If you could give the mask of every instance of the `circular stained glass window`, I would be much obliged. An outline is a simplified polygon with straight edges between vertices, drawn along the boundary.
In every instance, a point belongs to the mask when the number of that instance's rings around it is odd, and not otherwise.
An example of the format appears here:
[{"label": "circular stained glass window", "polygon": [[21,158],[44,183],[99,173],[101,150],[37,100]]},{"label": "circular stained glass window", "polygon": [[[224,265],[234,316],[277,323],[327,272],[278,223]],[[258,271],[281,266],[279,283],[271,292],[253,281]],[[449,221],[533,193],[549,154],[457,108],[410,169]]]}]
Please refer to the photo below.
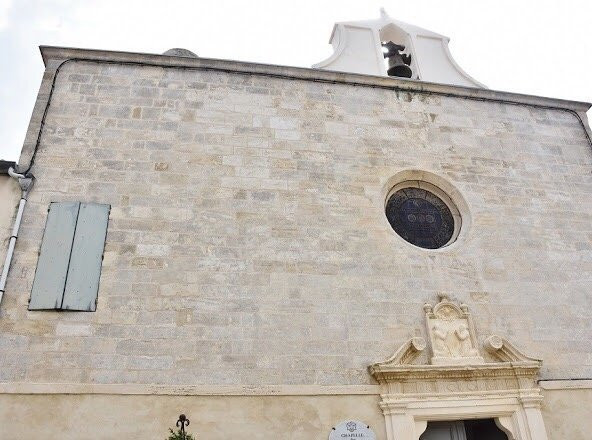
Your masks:
[{"label": "circular stained glass window", "polygon": [[439,197],[433,193],[422,188],[414,187],[407,187],[398,190],[389,197],[386,207],[386,215],[390,224],[396,233],[411,244],[428,249],[436,249],[448,245],[455,233],[455,219],[448,205]]}]

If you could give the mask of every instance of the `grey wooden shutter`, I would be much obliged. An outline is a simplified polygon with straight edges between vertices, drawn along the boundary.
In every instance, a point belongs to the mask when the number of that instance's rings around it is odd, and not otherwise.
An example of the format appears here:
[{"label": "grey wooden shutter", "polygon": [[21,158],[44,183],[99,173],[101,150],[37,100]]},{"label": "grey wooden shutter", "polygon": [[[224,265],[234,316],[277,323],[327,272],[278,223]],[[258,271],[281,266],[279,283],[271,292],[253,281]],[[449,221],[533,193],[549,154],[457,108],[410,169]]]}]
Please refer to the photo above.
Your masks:
[{"label": "grey wooden shutter", "polygon": [[61,308],[64,288],[68,269],[71,250],[80,202],[67,202],[65,203],[51,203],[49,209],[39,257],[28,310],[57,309]]},{"label": "grey wooden shutter", "polygon": [[81,203],[80,206],[67,277],[62,304],[62,309],[86,311],[95,311],[104,246],[106,235],[109,211],[109,205],[105,205],[89,203]]},{"label": "grey wooden shutter", "polygon": [[101,204],[73,202],[51,203],[49,211],[28,310],[61,309],[84,311],[95,311],[104,246],[107,228],[110,206]]}]

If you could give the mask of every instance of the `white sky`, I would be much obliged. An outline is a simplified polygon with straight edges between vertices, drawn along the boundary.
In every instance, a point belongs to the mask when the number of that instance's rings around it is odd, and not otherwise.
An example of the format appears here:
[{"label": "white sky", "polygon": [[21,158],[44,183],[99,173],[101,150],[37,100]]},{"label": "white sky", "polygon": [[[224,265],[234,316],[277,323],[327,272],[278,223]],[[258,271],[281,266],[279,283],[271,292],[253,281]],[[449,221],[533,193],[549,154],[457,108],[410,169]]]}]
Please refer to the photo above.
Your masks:
[{"label": "white sky", "polygon": [[460,66],[472,76],[492,89],[592,102],[592,0],[586,0],[446,0],[298,0],[290,1],[236,0],[194,1],[166,0],[157,2],[148,0],[0,0],[0,159],[18,160],[44,67],[38,49],[38,45],[48,45],[158,53],[173,47],[187,48],[200,56],[308,67],[333,53],[328,42],[333,22],[377,18],[383,5],[391,17],[451,36],[451,52]]}]

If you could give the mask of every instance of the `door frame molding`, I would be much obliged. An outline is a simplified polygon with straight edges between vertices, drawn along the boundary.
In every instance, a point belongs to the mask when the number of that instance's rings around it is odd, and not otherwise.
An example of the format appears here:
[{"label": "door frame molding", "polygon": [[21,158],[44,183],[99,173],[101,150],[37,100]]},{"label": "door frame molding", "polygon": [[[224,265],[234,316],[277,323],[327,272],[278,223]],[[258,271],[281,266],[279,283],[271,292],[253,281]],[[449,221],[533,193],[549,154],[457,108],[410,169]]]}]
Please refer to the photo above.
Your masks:
[{"label": "door frame molding", "polygon": [[[426,314],[426,329],[431,345],[431,354],[426,351],[427,344],[424,338],[416,337],[407,341],[389,359],[369,366],[369,372],[381,386],[381,400],[379,404],[384,415],[388,440],[417,440],[427,427],[428,421],[450,421],[483,418],[493,418],[500,429],[505,432],[509,440],[548,440],[541,412],[542,394],[537,382],[542,361],[525,355],[506,340],[496,335],[488,336],[479,347],[467,305],[458,306],[442,296],[440,303],[433,307],[427,303],[424,307]],[[465,334],[465,350],[459,350],[458,329],[469,330],[470,338]],[[441,356],[442,351],[449,348],[445,345],[450,343],[449,357]],[[435,337],[439,338],[439,347],[434,350]],[[445,329],[444,334],[435,335],[431,333]]]},{"label": "door frame molding", "polygon": [[385,417],[387,440],[417,440],[426,429],[428,421],[457,421],[471,419],[493,418],[500,429],[508,436],[508,440],[546,440],[547,437],[540,409],[540,399],[525,399],[513,396],[508,393],[500,393],[496,396],[459,395],[455,396],[450,393],[440,393],[430,398],[396,398],[392,395],[382,395],[380,406]]}]

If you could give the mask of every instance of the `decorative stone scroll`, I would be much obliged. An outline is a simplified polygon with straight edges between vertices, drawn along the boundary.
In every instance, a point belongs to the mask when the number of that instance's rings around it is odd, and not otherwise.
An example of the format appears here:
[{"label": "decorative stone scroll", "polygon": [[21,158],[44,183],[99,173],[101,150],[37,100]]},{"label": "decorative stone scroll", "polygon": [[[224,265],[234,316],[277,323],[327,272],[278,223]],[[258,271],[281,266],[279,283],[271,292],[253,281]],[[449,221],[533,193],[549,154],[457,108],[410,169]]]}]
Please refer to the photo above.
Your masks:
[{"label": "decorative stone scroll", "polygon": [[[416,337],[407,341],[389,359],[369,366],[369,371],[382,387],[380,407],[384,413],[388,440],[417,440],[426,428],[428,421],[460,420],[474,418],[493,418],[500,429],[505,432],[509,440],[548,440],[540,409],[542,397],[537,381],[542,361],[524,354],[502,337],[495,335],[485,338],[480,348],[467,305],[457,305],[443,295],[433,308],[429,303],[424,306],[427,338],[430,343],[429,356],[420,356],[428,346],[424,338]],[[494,362],[485,362],[483,355],[486,351]],[[425,363],[414,363],[422,358]]]}]

